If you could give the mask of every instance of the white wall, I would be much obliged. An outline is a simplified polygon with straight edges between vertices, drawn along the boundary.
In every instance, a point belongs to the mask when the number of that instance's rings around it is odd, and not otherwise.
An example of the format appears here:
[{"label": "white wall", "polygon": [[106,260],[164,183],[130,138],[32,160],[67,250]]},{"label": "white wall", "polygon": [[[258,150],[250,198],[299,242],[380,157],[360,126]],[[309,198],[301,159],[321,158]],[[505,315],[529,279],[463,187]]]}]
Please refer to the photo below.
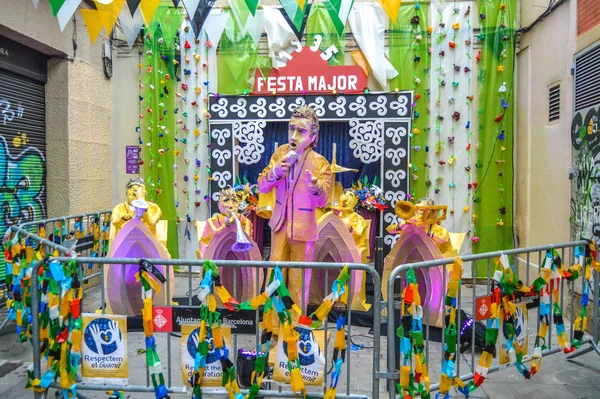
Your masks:
[{"label": "white wall", "polygon": [[[516,230],[520,247],[570,240],[569,220],[570,212],[570,183],[568,175],[571,164],[571,148],[570,131],[573,103],[573,77],[569,74],[575,50],[576,20],[576,1],[569,1],[559,7],[549,16],[521,38],[521,49],[517,56],[517,88],[516,171]],[[548,87],[560,83],[561,109],[560,120],[548,122]]]}]

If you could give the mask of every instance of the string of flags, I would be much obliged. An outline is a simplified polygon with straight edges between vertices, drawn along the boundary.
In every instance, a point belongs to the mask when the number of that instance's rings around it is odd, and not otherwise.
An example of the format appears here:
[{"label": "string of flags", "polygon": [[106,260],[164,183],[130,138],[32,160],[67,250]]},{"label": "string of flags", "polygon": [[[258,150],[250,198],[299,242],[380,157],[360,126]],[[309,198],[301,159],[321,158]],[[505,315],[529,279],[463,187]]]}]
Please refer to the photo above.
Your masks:
[{"label": "string of flags", "polygon": [[[130,47],[139,33],[140,22],[149,27],[157,10],[161,5],[161,0],[113,0],[109,2],[100,0],[93,0],[96,9],[90,9],[81,6],[83,0],[48,0],[52,14],[58,21],[61,32],[63,31],[78,9],[83,17],[91,42],[94,43],[103,29],[109,37],[119,19]],[[172,7],[176,8],[181,7],[189,17],[190,24],[196,36],[198,36],[216,0],[171,0]],[[282,13],[297,36],[301,38],[310,8],[309,0],[279,0],[282,8]],[[325,0],[323,3],[327,10],[338,33],[343,34],[348,16],[354,4],[354,0]],[[235,14],[244,16],[243,27],[249,16],[255,17],[259,4],[259,0],[230,0],[231,7]],[[382,7],[392,21],[396,21],[402,0],[379,0]],[[32,0],[35,7],[39,6],[39,0]],[[137,30],[132,28],[139,26]]]}]

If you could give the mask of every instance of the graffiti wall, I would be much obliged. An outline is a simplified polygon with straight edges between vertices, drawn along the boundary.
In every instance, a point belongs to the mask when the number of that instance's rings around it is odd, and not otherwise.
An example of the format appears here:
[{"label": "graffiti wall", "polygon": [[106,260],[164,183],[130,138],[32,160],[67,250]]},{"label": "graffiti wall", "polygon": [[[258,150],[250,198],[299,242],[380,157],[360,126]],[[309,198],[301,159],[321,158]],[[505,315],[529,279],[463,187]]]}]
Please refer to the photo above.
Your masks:
[{"label": "graffiti wall", "polygon": [[573,150],[572,184],[571,195],[571,233],[572,239],[593,238],[598,242],[600,238],[600,134],[598,122],[600,115],[600,105],[576,113],[572,121],[571,134]]},{"label": "graffiti wall", "polygon": [[[46,169],[45,150],[46,146],[45,95],[44,83],[0,69],[0,238],[12,226],[46,217]],[[4,265],[3,252],[0,252],[0,286],[4,281]],[[0,304],[5,300],[0,297]]]},{"label": "graffiti wall", "polygon": [[43,198],[45,187],[45,161],[43,153],[36,147],[28,145],[27,136],[23,134],[12,139],[9,144],[4,136],[0,136],[0,232],[4,232],[10,226],[31,221],[45,217],[45,205]]}]

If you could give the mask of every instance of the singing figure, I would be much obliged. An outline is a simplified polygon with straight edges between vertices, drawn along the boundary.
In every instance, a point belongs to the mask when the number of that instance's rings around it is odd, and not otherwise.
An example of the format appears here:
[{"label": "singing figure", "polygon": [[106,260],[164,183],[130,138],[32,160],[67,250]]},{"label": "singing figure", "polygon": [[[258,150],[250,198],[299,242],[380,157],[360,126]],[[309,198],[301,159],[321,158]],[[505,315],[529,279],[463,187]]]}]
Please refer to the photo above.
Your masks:
[{"label": "singing figure", "polygon": [[[140,177],[129,182],[126,186],[126,195],[127,201],[119,204],[113,208],[111,219],[111,227],[110,238],[114,238],[123,225],[132,219],[137,212],[131,203],[135,200],[140,199],[145,201],[147,191],[144,182]],[[152,202],[148,202],[148,207],[142,216],[141,220],[156,237],[156,225],[160,220],[162,213],[159,206]]]},{"label": "singing figure", "polygon": [[233,188],[225,188],[220,193],[218,207],[220,213],[213,217],[207,220],[200,241],[204,245],[208,245],[212,239],[216,232],[224,229],[235,224],[235,218],[237,217],[240,221],[243,230],[248,237],[252,237],[252,222],[246,217],[238,213],[240,203],[237,194]]},{"label": "singing figure", "polygon": [[[318,142],[319,126],[318,118],[313,108],[305,105],[295,108],[289,123],[288,143],[279,147],[272,156],[268,165],[258,177],[258,184],[261,194],[276,189],[276,199],[269,225],[272,230],[271,261],[288,261],[311,262],[314,254],[314,244],[318,237],[317,228],[316,208],[325,206],[330,193],[332,178],[331,166],[328,161],[314,150]],[[308,305],[308,290],[310,286],[310,270],[306,270],[303,277],[301,269],[290,269],[284,272],[292,299],[301,307]],[[305,291],[302,293],[302,280],[304,276]]]}]

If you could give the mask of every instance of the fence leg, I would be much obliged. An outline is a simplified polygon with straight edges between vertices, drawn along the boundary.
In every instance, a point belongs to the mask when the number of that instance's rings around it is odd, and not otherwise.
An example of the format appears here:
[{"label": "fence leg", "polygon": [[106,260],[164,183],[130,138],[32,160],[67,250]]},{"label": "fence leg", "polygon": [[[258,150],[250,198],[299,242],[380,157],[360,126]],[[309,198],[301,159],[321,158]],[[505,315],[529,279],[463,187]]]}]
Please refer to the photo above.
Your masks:
[{"label": "fence leg", "polygon": [[594,289],[593,293],[594,297],[594,305],[593,316],[591,320],[593,323],[593,335],[592,339],[587,342],[588,345],[589,346],[579,351],[575,352],[568,356],[567,355],[567,360],[572,360],[585,354],[589,352],[594,351],[600,356],[600,348],[598,344],[599,340],[600,320],[600,312],[599,308],[600,304],[600,272],[594,272]]}]

